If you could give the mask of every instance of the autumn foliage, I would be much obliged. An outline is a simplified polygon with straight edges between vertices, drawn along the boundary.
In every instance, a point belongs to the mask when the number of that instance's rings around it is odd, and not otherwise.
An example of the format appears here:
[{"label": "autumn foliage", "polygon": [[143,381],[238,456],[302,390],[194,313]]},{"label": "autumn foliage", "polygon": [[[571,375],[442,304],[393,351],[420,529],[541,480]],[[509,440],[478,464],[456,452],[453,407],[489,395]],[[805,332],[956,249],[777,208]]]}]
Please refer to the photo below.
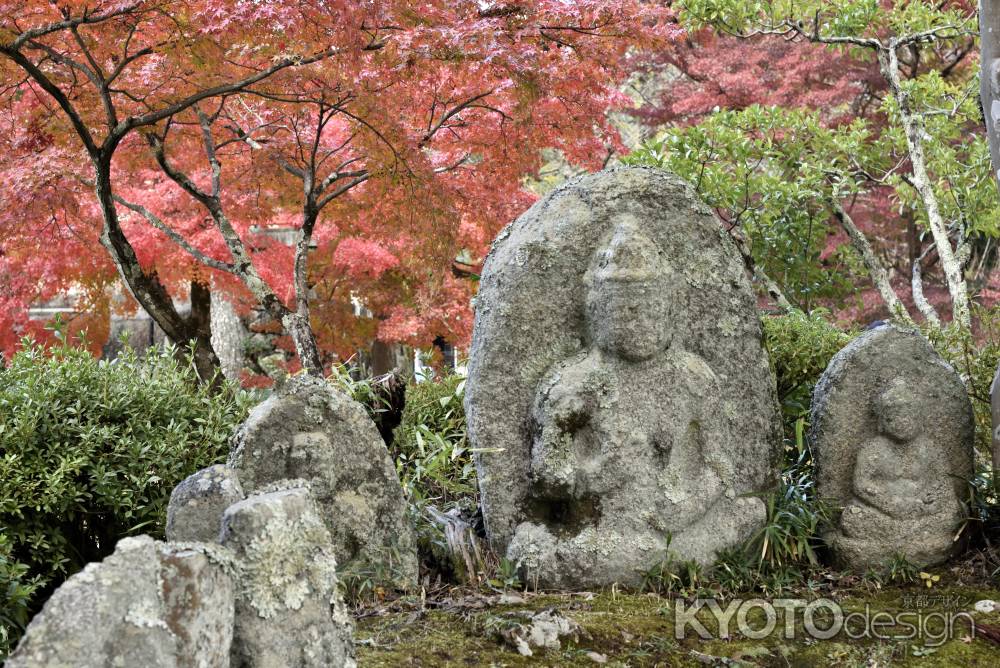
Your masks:
[{"label": "autumn foliage", "polygon": [[[277,315],[306,313],[325,353],[349,354],[371,337],[425,346],[438,336],[460,343],[470,335],[473,279],[452,267],[457,256],[480,260],[497,231],[531,203],[522,180],[539,169],[541,147],[559,148],[572,162],[594,169],[619,142],[605,112],[628,102],[617,88],[629,73],[626,54],[640,48],[661,48],[678,33],[666,3],[532,0],[508,4],[458,0],[420,2],[170,0],[0,2],[0,348],[10,350],[21,335],[39,327],[27,321],[27,306],[70,290],[82,310],[106,318],[119,272],[148,311],[157,299],[163,312],[150,311],[168,332],[196,326],[167,301],[185,301],[192,284],[213,285],[245,308],[261,304]],[[308,268],[297,276],[296,249],[274,231],[308,229]],[[352,298],[365,306],[375,320],[356,317]]]}]

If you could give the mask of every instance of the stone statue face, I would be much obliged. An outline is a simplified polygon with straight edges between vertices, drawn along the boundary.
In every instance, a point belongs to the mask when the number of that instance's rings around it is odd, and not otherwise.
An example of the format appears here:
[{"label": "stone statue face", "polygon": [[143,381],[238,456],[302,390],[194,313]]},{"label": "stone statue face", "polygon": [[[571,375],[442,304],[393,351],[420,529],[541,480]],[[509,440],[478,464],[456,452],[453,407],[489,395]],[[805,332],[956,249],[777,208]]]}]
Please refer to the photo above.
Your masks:
[{"label": "stone statue face", "polygon": [[919,435],[921,430],[920,409],[919,403],[906,383],[902,378],[896,378],[874,399],[873,405],[880,432],[898,442],[904,442],[911,441]]},{"label": "stone statue face", "polygon": [[632,361],[649,359],[669,345],[672,332],[669,274],[658,246],[643,234],[635,221],[625,216],[616,227],[608,244],[596,253],[585,278],[588,288],[586,307],[588,329],[594,345],[606,353]]}]

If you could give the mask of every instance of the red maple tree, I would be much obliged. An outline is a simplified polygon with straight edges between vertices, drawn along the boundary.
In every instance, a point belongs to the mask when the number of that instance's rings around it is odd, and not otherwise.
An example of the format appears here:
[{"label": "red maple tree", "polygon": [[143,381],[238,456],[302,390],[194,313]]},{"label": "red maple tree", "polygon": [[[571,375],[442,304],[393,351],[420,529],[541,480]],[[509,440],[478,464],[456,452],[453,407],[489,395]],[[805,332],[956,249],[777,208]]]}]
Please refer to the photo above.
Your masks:
[{"label": "red maple tree", "polygon": [[[521,181],[540,167],[540,147],[555,147],[576,163],[595,167],[618,140],[605,112],[626,101],[617,89],[628,73],[626,54],[640,48],[661,48],[678,33],[665,2],[530,1],[499,3],[458,0],[403,2],[196,0],[0,1],[0,227],[4,232],[0,247],[0,346],[9,348],[24,322],[28,303],[71,288],[97,306],[117,270],[133,296],[174,341],[197,341],[199,367],[206,376],[216,366],[207,317],[209,287],[266,310],[290,334],[304,368],[320,373],[329,353],[352,347],[352,300],[360,300],[376,317],[378,338],[423,346],[439,335],[460,343],[469,335],[471,282],[453,274],[452,263],[460,251],[479,258],[497,231],[531,201]],[[275,229],[292,230],[290,245],[274,238]],[[190,302],[189,313],[177,308],[178,299]]]}]

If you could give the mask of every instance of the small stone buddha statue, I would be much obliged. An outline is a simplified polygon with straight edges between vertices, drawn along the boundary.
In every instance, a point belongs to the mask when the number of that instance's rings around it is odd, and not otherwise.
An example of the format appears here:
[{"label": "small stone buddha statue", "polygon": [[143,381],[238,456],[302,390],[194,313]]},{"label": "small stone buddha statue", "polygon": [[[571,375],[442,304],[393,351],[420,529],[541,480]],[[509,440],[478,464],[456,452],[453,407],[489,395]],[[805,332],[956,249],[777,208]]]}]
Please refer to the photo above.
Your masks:
[{"label": "small stone buddha statue", "polygon": [[[961,504],[952,491],[950,481],[940,473],[946,469],[939,447],[925,430],[922,417],[924,412],[923,400],[914,393],[903,378],[895,378],[873,398],[872,407],[876,420],[877,432],[859,447],[853,473],[853,500],[845,506],[840,525],[844,540],[854,542],[901,543],[930,540],[924,534],[927,527],[942,524],[953,527],[961,513]],[[950,540],[947,530],[939,535],[939,541]],[[945,550],[949,547],[945,544],[938,548]]]}]

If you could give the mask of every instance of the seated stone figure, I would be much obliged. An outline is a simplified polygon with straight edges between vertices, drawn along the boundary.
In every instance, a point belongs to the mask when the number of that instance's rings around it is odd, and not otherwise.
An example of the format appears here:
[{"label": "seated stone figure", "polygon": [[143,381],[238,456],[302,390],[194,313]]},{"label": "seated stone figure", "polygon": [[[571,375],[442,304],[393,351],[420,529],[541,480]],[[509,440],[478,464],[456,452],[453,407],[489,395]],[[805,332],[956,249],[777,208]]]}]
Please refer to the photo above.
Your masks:
[{"label": "seated stone figure", "polygon": [[548,193],[498,235],[485,262],[475,302],[475,318],[464,399],[469,439],[474,452],[485,533],[494,552],[521,566],[524,580],[540,587],[579,590],[613,585],[638,586],[669,549],[677,559],[712,563],[719,550],[739,545],[765,522],[761,499],[777,484],[782,441],[779,409],[754,292],[738,249],[690,184],[661,170],[621,166],[575,178]]},{"label": "seated stone figure", "polygon": [[533,582],[548,588],[583,582],[633,581],[661,558],[669,546],[688,558],[710,563],[716,548],[738,542],[764,520],[764,504],[757,498],[738,496],[724,483],[734,479],[733,466],[725,451],[732,438],[723,411],[724,384],[703,358],[674,345],[673,276],[656,244],[644,235],[635,221],[623,215],[606,244],[598,250],[584,279],[589,348],[551,367],[539,385],[533,404],[527,520],[518,525],[506,556],[520,562]]},{"label": "seated stone figure", "polygon": [[[951,485],[939,473],[948,466],[941,456],[942,450],[924,428],[922,418],[926,413],[926,398],[915,396],[903,378],[896,378],[874,398],[872,407],[876,417],[878,433],[859,447],[853,474],[853,499],[845,506],[840,525],[845,545],[852,544],[855,549],[862,549],[868,542],[898,544],[902,553],[904,546],[918,544],[922,549],[944,552],[949,550],[957,518],[961,517],[962,508],[958,498],[950,490]],[[928,527],[941,527],[938,531],[927,532]],[[872,535],[872,527],[880,528],[876,535]]]},{"label": "seated stone figure", "polygon": [[922,567],[944,562],[962,546],[957,537],[965,515],[962,503],[973,468],[974,418],[966,388],[955,370],[941,358],[926,339],[917,332],[888,324],[866,331],[836,354],[815,387],[811,415],[810,442],[816,465],[817,495],[842,510],[839,519],[823,532],[837,566],[858,571],[881,567],[899,555]]}]

